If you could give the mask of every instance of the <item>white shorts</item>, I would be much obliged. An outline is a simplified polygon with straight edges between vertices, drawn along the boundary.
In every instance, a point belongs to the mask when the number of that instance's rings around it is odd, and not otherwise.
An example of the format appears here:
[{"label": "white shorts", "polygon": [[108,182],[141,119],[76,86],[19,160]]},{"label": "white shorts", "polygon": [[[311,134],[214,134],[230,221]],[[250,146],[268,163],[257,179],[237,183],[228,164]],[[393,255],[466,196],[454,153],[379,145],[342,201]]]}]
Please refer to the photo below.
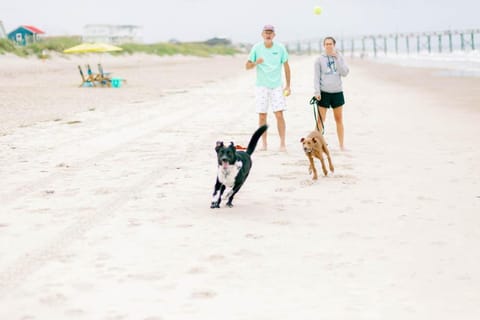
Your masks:
[{"label": "white shorts", "polygon": [[257,113],[267,113],[270,105],[273,112],[282,111],[286,110],[286,106],[285,97],[284,98],[282,87],[272,88],[263,87],[259,86],[256,86],[255,93],[255,97],[256,109]]}]

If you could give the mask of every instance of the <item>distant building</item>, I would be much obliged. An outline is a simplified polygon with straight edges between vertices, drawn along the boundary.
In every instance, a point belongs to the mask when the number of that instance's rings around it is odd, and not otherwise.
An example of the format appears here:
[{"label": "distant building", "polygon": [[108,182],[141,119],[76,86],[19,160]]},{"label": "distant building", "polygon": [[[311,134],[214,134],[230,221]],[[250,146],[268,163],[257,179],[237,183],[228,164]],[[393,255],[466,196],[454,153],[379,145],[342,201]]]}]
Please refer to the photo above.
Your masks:
[{"label": "distant building", "polygon": [[0,39],[7,38],[7,35],[4,28],[3,23],[0,19]]},{"label": "distant building", "polygon": [[97,24],[90,24],[84,26],[83,31],[83,42],[100,42],[113,44],[134,43],[140,43],[143,41],[142,36],[143,29],[141,26],[131,25],[119,25]]},{"label": "distant building", "polygon": [[31,43],[35,42],[39,40],[39,35],[44,34],[45,34],[45,32],[33,26],[23,25],[19,27],[8,33],[8,38],[14,42],[18,45],[20,45],[24,46]]}]

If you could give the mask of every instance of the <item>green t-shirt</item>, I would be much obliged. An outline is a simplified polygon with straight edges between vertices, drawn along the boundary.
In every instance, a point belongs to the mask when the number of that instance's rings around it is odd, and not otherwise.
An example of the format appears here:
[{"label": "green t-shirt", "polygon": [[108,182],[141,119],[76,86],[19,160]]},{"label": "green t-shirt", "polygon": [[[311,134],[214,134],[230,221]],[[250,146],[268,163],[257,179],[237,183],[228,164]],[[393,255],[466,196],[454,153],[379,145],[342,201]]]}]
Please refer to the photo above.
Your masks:
[{"label": "green t-shirt", "polygon": [[274,42],[271,48],[266,48],[263,42],[259,42],[253,46],[250,52],[248,60],[254,62],[260,57],[264,59],[263,63],[257,65],[256,68],[257,76],[256,81],[256,85],[259,86],[271,88],[276,88],[282,86],[282,69],[283,65],[288,59],[288,54],[286,48],[282,45]]}]

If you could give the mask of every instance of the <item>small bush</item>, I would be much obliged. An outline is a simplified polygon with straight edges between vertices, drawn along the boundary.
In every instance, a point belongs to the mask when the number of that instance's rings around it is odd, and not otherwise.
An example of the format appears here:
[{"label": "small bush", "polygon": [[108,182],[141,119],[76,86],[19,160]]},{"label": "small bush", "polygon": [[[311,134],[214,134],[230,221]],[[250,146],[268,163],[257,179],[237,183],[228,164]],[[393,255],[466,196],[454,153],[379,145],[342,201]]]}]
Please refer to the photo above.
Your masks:
[{"label": "small bush", "polygon": [[0,39],[0,54],[9,53],[15,51],[15,45],[8,39]]}]

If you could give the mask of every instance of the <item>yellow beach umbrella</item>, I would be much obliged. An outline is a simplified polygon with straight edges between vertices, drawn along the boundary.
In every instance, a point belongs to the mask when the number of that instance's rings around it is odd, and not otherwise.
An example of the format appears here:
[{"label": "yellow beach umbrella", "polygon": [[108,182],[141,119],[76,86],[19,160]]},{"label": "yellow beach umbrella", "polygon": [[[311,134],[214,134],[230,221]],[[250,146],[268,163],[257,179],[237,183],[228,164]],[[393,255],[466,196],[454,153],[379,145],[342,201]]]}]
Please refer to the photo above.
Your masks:
[{"label": "yellow beach umbrella", "polygon": [[66,49],[62,52],[67,53],[84,53],[105,52],[122,51],[123,49],[119,47],[104,43],[82,43],[82,44]]},{"label": "yellow beach umbrella", "polygon": [[104,43],[96,43],[95,42],[94,47],[96,47],[98,51],[96,52],[107,52],[120,51],[124,50],[121,48],[110,44]]}]

